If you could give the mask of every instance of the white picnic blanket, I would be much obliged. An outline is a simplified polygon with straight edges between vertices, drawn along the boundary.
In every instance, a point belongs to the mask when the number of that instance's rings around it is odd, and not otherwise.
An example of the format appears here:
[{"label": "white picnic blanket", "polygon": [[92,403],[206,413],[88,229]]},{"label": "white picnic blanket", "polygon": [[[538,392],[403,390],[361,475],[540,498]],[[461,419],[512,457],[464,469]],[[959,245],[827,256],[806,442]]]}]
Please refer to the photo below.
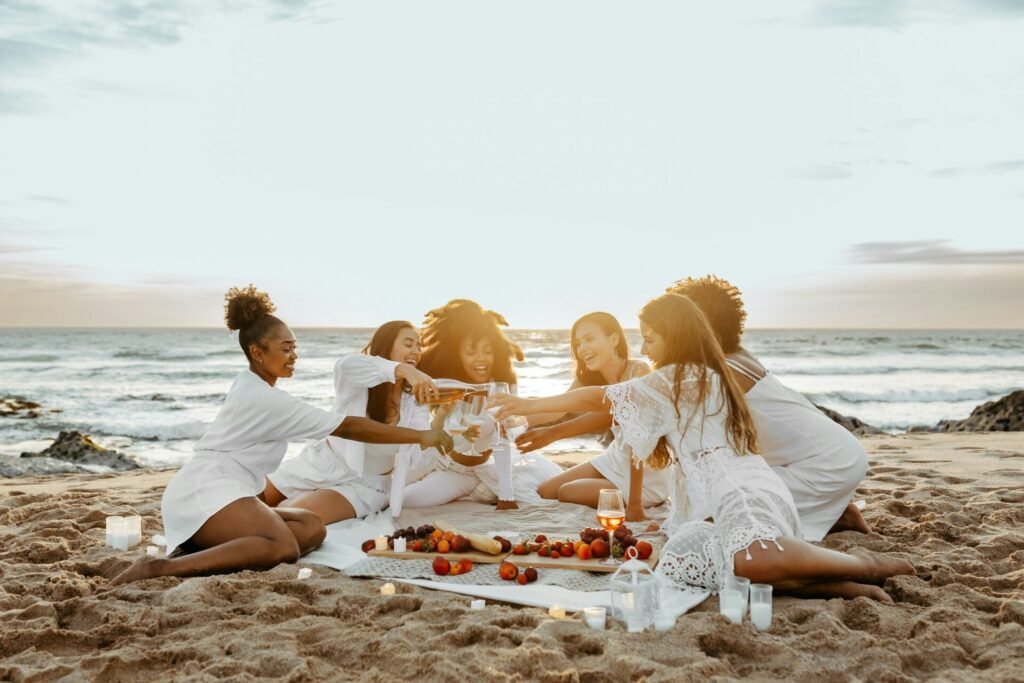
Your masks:
[{"label": "white picnic blanket", "polygon": [[[405,509],[396,521],[387,511],[359,520],[349,520],[328,526],[326,539],[321,548],[305,556],[300,562],[324,565],[343,571],[368,558],[360,549],[362,541],[391,533],[395,529],[432,523],[439,518],[467,532],[491,535],[499,534],[511,538],[542,533],[554,538],[574,538],[583,527],[596,526],[594,512],[588,508],[555,502],[526,506],[514,511],[497,511],[493,506],[467,501],[457,501],[437,508]],[[557,604],[572,612],[591,606],[610,607],[610,595],[608,590],[574,590],[562,586],[537,583],[524,586],[469,584],[465,581],[470,575],[459,576],[460,582],[447,582],[443,580],[384,576],[380,577],[438,590],[443,590],[491,600],[538,607],[549,607]],[[677,617],[701,603],[711,594],[707,591],[681,589],[674,586],[663,586],[661,594],[662,613]],[[667,506],[649,512],[657,522],[667,514]],[[650,522],[631,524],[635,533],[642,531]]]}]

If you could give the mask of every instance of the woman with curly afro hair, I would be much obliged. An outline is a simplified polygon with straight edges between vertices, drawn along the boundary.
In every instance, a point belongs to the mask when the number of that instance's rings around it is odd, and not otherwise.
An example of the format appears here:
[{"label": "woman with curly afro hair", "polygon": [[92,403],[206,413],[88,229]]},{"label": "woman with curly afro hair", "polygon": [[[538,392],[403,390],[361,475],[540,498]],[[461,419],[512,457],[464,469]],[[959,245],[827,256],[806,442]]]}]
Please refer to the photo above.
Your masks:
[{"label": "woman with curly afro hair", "polygon": [[223,405],[205,435],[195,444],[193,457],[173,476],[163,495],[161,508],[169,558],[146,557],[113,579],[115,584],[153,577],[207,575],[247,569],[268,569],[282,562],[295,562],[301,555],[319,546],[326,534],[322,520],[309,510],[269,507],[260,497],[267,475],[275,470],[283,459],[289,441],[333,436],[369,443],[419,444],[424,448],[450,449],[451,439],[441,430],[418,430],[386,425],[365,417],[353,417],[313,407],[277,388],[277,380],[293,376],[297,357],[295,336],[284,322],[272,314],[275,309],[268,296],[251,286],[231,289],[226,296],[226,322],[229,329],[235,331],[248,366],[239,373],[228,392]]},{"label": "woman with curly afro hair", "polygon": [[729,369],[738,384],[743,390],[757,430],[764,458],[786,484],[794,498],[806,540],[819,541],[829,532],[846,530],[869,531],[858,508],[851,501],[855,489],[866,474],[867,460],[864,449],[853,435],[829,418],[800,393],[784,385],[759,362],[741,343],[746,315],[740,290],[726,280],[713,275],[677,281],[666,291],[686,296],[698,306],[708,320],[726,356]]},{"label": "woman with curly afro hair", "polygon": [[[405,488],[404,505],[411,508],[436,506],[470,495],[480,500],[496,501],[498,509],[516,509],[518,500],[529,503],[541,502],[536,487],[561,471],[557,465],[536,454],[525,455],[513,465],[511,447],[507,439],[498,438],[501,427],[491,419],[482,427],[480,436],[473,444],[475,453],[485,453],[485,458],[458,452],[470,444],[462,438],[456,440],[456,449],[446,458],[440,459],[426,476]],[[456,299],[427,313],[422,332],[423,350],[418,369],[437,379],[446,378],[472,384],[504,382],[514,394],[517,380],[511,361],[524,359],[521,349],[507,338],[500,328],[508,324],[503,316],[467,299]],[[444,413],[440,410],[435,418],[435,424],[443,421]]]}]

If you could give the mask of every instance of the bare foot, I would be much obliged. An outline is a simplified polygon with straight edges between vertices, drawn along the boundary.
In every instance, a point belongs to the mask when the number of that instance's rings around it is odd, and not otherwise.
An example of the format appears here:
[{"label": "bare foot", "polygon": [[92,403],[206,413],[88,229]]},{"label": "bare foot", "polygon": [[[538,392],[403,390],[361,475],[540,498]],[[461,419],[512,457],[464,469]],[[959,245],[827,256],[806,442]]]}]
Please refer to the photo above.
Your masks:
[{"label": "bare foot", "polygon": [[797,588],[780,591],[785,594],[808,598],[835,598],[852,599],[858,597],[866,597],[881,602],[893,603],[893,599],[883,590],[877,586],[849,581],[843,582],[827,582],[811,584]]},{"label": "bare foot", "polygon": [[503,500],[499,500],[496,505],[496,510],[514,510],[519,509],[517,503],[513,500],[509,501]]},{"label": "bare foot", "polygon": [[857,531],[863,533],[870,533],[870,529],[863,517],[858,507],[851,501],[848,505],[843,513],[833,526],[828,533],[834,533],[844,531]]},{"label": "bare foot", "polygon": [[140,580],[162,576],[164,575],[162,570],[167,561],[167,559],[147,556],[140,559],[130,567],[112,578],[110,582],[110,586],[116,586]]},{"label": "bare foot", "polygon": [[853,548],[847,553],[865,561],[866,571],[861,580],[874,583],[883,583],[885,579],[898,575],[915,575],[916,571],[912,564],[905,560],[873,552],[863,548]]}]

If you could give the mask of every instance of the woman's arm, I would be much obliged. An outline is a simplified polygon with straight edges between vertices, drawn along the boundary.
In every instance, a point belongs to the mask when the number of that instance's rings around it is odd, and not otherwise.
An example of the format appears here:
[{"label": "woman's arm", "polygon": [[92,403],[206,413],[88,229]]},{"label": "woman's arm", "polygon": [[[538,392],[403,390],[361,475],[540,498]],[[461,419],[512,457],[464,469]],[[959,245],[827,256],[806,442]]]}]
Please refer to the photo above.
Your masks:
[{"label": "woman's arm", "polygon": [[441,429],[419,430],[392,426],[377,422],[369,418],[350,416],[344,418],[331,435],[355,441],[383,444],[418,444],[423,448],[438,448],[443,454],[451,450],[453,443],[451,437]]},{"label": "woman's arm", "polygon": [[630,457],[630,470],[628,504],[625,509],[627,521],[632,522],[644,521],[646,518],[643,507],[643,496],[644,464],[639,461],[634,461]]},{"label": "woman's arm", "polygon": [[501,408],[494,417],[499,421],[513,415],[532,415],[549,412],[587,412],[606,411],[610,408],[605,402],[605,387],[597,386],[581,388],[558,395],[540,398],[527,399],[501,394],[490,397],[489,405]]},{"label": "woman's arm", "polygon": [[[531,428],[536,427],[557,421],[567,414],[564,412],[551,412],[540,414],[533,414],[528,421]],[[577,377],[566,391],[572,391],[582,386]]]},{"label": "woman's arm", "polygon": [[604,431],[612,425],[612,419],[610,413],[604,411],[588,412],[571,420],[547,427],[540,427],[530,430],[523,434],[515,441],[520,452],[525,453],[533,451],[565,438]]}]

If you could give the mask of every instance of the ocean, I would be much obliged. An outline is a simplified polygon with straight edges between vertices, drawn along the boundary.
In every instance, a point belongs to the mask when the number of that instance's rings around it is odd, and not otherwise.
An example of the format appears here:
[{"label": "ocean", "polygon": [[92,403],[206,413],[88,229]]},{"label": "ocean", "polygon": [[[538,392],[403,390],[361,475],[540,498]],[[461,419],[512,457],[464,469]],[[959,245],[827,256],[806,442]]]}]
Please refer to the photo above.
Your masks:
[{"label": "ocean", "polygon": [[[46,412],[36,419],[0,417],[0,454],[13,455],[42,449],[61,431],[76,430],[93,435],[99,443],[138,457],[144,463],[159,466],[181,465],[216,413],[234,376],[246,365],[234,335],[225,330],[209,329],[0,329],[0,397],[18,396],[41,404]],[[899,432],[916,425],[933,425],[941,419],[962,419],[981,403],[1024,388],[1024,331],[748,330],[744,345],[786,384],[806,394],[813,401],[888,431]],[[300,356],[295,377],[278,386],[315,405],[330,408],[333,396],[332,367],[337,356],[360,351],[373,330],[365,329],[296,329]],[[562,392],[573,379],[567,330],[512,330],[508,335],[525,349],[526,361],[517,365],[521,396]],[[597,441],[581,439],[553,444],[548,453],[578,449],[598,451]],[[639,332],[628,332],[631,351],[639,354]],[[290,453],[302,447],[293,443]]]}]

